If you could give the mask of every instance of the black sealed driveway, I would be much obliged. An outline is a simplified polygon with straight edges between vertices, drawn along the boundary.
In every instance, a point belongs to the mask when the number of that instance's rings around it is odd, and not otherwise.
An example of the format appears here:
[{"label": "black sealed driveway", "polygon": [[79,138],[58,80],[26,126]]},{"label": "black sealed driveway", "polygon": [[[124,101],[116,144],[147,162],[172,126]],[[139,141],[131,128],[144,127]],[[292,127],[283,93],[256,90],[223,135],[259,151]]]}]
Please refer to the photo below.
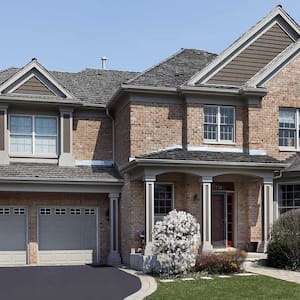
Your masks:
[{"label": "black sealed driveway", "polygon": [[79,266],[39,266],[35,267],[7,267],[0,268],[0,299],[3,300],[51,300],[107,300],[105,299],[114,300],[123,299],[128,296],[139,290],[141,286],[140,281],[137,277],[133,276],[113,267]]}]

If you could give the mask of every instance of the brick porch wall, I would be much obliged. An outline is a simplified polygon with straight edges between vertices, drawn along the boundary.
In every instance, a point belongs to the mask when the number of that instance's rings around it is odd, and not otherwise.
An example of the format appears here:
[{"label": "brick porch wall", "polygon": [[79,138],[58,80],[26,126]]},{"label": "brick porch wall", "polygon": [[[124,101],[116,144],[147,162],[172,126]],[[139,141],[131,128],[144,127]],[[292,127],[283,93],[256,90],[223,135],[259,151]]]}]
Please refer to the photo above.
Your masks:
[{"label": "brick porch wall", "polygon": [[28,193],[6,192],[0,192],[0,205],[20,205],[28,207],[28,240],[29,264],[36,264],[38,259],[37,228],[37,210],[39,206],[91,206],[98,207],[100,211],[98,228],[100,229],[100,237],[99,241],[100,247],[100,259],[101,263],[105,263],[109,252],[109,244],[110,238],[109,223],[106,219],[105,213],[109,208],[109,202],[107,194],[84,194],[62,193]]}]

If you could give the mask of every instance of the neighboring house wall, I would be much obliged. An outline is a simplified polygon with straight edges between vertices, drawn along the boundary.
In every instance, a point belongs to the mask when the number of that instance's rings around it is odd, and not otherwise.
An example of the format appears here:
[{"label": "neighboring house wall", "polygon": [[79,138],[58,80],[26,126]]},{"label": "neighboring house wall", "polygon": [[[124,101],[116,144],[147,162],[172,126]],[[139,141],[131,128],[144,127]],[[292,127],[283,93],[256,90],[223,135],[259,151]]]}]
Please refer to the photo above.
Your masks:
[{"label": "neighboring house wall", "polygon": [[113,161],[112,148],[112,120],[106,116],[105,111],[93,110],[81,110],[79,111],[75,110],[73,117],[73,155],[75,160],[106,160]]}]

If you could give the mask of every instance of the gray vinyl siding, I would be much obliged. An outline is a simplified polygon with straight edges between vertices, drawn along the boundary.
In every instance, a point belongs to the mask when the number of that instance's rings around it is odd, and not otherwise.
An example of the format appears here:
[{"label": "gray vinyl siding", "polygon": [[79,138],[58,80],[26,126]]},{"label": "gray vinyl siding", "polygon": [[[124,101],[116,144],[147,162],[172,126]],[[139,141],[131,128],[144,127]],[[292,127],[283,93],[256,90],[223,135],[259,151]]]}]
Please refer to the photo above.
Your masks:
[{"label": "gray vinyl siding", "polygon": [[241,85],[246,82],[271,61],[280,53],[290,45],[293,41],[282,29],[278,24],[276,24],[249,46],[230,62],[209,80],[208,83],[213,84],[236,85]]}]

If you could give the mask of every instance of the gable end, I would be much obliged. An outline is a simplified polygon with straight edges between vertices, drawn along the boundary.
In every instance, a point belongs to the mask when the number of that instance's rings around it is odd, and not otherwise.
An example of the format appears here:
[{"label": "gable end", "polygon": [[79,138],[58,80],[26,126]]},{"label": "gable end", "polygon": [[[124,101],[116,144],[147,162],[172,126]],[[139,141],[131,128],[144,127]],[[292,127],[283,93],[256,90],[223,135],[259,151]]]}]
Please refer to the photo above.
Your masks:
[{"label": "gable end", "polygon": [[44,95],[48,95],[55,96],[55,93],[54,93],[48,88],[38,79],[34,76],[33,76],[30,78],[24,83],[15,90],[14,93],[23,94],[31,94]]},{"label": "gable end", "polygon": [[211,78],[206,83],[213,84],[234,85],[238,86],[244,84],[285,49],[295,41],[277,24],[275,24],[240,53]]}]

